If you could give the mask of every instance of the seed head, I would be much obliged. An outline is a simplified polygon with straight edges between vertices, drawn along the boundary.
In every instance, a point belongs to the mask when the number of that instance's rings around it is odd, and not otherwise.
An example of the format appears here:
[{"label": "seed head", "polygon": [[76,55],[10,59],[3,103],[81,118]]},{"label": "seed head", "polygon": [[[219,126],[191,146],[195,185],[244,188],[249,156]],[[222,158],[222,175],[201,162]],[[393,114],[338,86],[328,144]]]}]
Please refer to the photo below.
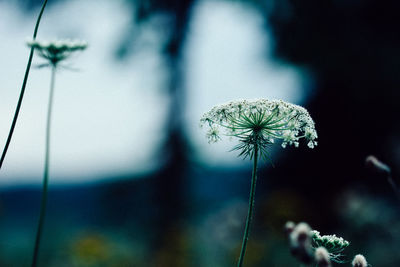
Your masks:
[{"label": "seed head", "polygon": [[207,136],[210,142],[215,142],[219,140],[219,133],[217,129],[222,128],[225,135],[232,136],[239,138],[239,144],[234,148],[241,151],[240,156],[253,158],[254,148],[258,147],[263,157],[267,154],[266,147],[274,143],[275,139],[282,140],[281,146],[285,148],[288,145],[299,146],[299,140],[303,138],[307,140],[309,148],[314,148],[317,144],[317,134],[314,123],[307,110],[299,106],[279,100],[256,99],[258,100],[244,100],[234,101],[213,107],[210,111],[205,113],[200,120],[201,126],[205,125],[210,128]]},{"label": "seed head", "polygon": [[352,262],[352,266],[355,267],[367,267],[368,265],[368,264],[364,256],[360,254],[359,254],[355,256]]},{"label": "seed head", "polygon": [[71,40],[58,40],[49,42],[43,41],[32,40],[27,42],[27,46],[34,48],[39,54],[42,57],[49,61],[50,65],[56,66],[59,62],[69,57],[73,52],[86,49],[87,47],[87,43],[83,41]]}]

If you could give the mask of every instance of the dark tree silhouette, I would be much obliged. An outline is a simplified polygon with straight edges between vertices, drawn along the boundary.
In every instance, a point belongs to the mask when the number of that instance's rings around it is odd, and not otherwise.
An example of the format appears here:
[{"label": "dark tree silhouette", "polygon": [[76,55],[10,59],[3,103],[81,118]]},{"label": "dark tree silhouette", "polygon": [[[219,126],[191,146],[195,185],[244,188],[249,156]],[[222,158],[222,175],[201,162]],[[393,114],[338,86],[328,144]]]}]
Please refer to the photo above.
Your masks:
[{"label": "dark tree silhouette", "polygon": [[[184,76],[181,64],[182,51],[185,44],[186,33],[191,14],[191,10],[194,0],[189,0],[179,1],[175,0],[165,1],[148,1],[144,0],[133,3],[135,23],[139,24],[144,23],[153,15],[159,13],[168,14],[171,20],[167,26],[169,35],[164,46],[164,58],[167,64],[169,79],[166,90],[168,90],[170,98],[170,103],[165,123],[166,131],[166,141],[160,153],[165,158],[163,167],[159,170],[155,176],[154,187],[155,185],[154,202],[157,211],[156,222],[156,239],[154,243],[157,248],[166,246],[169,242],[167,234],[177,228],[177,224],[181,223],[184,219],[186,211],[185,202],[185,188],[186,186],[185,175],[187,171],[188,155],[188,145],[183,130],[184,105],[185,93],[183,82]],[[134,32],[126,39],[129,45],[131,38],[135,38]]]}]

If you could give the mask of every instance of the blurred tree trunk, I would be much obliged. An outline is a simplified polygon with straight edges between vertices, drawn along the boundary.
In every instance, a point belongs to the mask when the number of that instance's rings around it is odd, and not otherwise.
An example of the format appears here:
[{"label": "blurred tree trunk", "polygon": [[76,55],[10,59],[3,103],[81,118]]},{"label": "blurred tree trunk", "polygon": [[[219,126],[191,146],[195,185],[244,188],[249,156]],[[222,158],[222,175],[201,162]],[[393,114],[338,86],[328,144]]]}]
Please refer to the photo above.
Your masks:
[{"label": "blurred tree trunk", "polygon": [[168,69],[169,81],[167,88],[170,98],[168,113],[166,116],[166,140],[160,155],[165,158],[163,167],[155,177],[155,201],[157,212],[156,218],[155,249],[157,250],[167,248],[174,245],[169,243],[169,233],[181,228],[179,226],[185,219],[186,214],[185,199],[185,192],[187,187],[185,174],[187,169],[188,159],[188,145],[185,139],[183,123],[185,106],[184,70],[182,68],[182,52],[184,45],[188,24],[190,20],[191,8],[194,0],[178,1],[148,1],[144,0],[139,3],[137,19],[145,18],[149,13],[161,10],[167,11],[172,19],[169,39],[165,45],[164,54]]}]

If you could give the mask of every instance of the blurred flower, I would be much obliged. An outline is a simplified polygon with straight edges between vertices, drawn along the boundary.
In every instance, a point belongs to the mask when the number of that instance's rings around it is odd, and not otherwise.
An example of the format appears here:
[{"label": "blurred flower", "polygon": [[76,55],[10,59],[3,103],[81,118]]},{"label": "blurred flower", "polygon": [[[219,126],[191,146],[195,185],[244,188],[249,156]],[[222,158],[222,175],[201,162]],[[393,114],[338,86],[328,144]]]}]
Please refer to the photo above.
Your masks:
[{"label": "blurred flower", "polygon": [[240,144],[234,148],[241,151],[240,156],[253,158],[255,145],[259,148],[262,156],[267,156],[266,146],[270,144],[274,143],[274,139],[281,139],[284,148],[288,145],[293,145],[297,147],[301,138],[308,139],[308,147],[313,148],[317,144],[316,140],[317,136],[314,123],[307,110],[302,107],[279,100],[256,99],[258,100],[245,100],[233,101],[226,104],[215,106],[208,112],[204,114],[200,121],[202,126],[206,124],[209,128],[207,135],[209,142],[217,142],[220,138],[219,128],[221,127],[225,130],[225,134],[229,136],[234,136],[240,138]]},{"label": "blurred flower", "polygon": [[31,40],[27,42],[27,46],[34,48],[38,52],[40,56],[49,61],[50,65],[56,66],[59,62],[69,57],[73,52],[86,49],[87,47],[87,42],[74,40],[75,41],[69,40],[58,40],[50,42],[44,41]]},{"label": "blurred flower", "polygon": [[327,248],[322,247],[318,247],[315,251],[314,255],[315,259],[315,261],[318,267],[331,267],[330,255],[326,249]]},{"label": "blurred flower", "polygon": [[50,147],[50,136],[52,112],[54,93],[56,68],[58,63],[59,62],[67,58],[72,52],[85,49],[87,46],[87,42],[65,40],[61,41],[47,42],[42,42],[33,40],[26,43],[32,48],[38,51],[41,56],[49,61],[49,64],[45,64],[41,66],[51,66],[51,73],[50,88],[47,117],[45,151],[45,159],[43,179],[43,184],[42,199],[40,211],[38,227],[34,247],[34,254],[32,263],[32,267],[37,265],[38,253],[42,236],[42,230],[44,226],[44,222],[45,218],[47,201],[49,173]]},{"label": "blurred flower", "polygon": [[296,226],[294,222],[290,221],[286,222],[286,223],[284,227],[284,231],[286,235],[287,233],[288,237],[293,231],[295,227]]},{"label": "blurred flower", "polygon": [[296,257],[301,262],[306,264],[310,264],[313,259],[312,255],[311,236],[311,227],[306,223],[302,222],[297,224],[291,232],[289,236],[290,248],[292,255]]},{"label": "blurred flower", "polygon": [[319,232],[315,230],[311,230],[310,226],[306,223],[299,223],[293,228],[294,223],[290,221],[285,224],[285,231],[289,234],[289,241],[291,253],[300,261],[306,264],[310,264],[313,260],[320,267],[331,267],[331,261],[338,263],[345,263],[339,258],[342,256],[341,252],[351,244],[342,238],[335,235],[325,235],[321,236]]},{"label": "blurred flower", "polygon": [[352,262],[352,266],[355,267],[367,267],[367,265],[368,265],[366,260],[364,256],[360,254],[359,254],[355,256]]}]

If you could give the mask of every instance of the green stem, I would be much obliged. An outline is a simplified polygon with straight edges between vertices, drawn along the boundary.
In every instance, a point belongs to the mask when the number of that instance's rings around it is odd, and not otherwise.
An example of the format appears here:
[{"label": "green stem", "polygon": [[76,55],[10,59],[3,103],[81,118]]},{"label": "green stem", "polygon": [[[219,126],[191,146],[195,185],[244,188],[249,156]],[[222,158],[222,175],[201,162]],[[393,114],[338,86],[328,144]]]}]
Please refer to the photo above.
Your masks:
[{"label": "green stem", "polygon": [[242,244],[242,246],[238,262],[238,267],[242,267],[246,250],[248,238],[249,237],[250,227],[252,219],[254,207],[255,198],[255,194],[257,175],[258,154],[259,150],[257,145],[254,146],[253,165],[251,184],[251,187],[249,199],[249,205],[247,218],[245,228]]},{"label": "green stem", "polygon": [[[32,61],[34,52],[34,48],[32,47],[30,51],[30,53],[25,73],[22,86],[20,93],[19,99],[17,105],[14,116],[6,143],[1,156],[0,161],[0,170],[1,168],[4,160],[9,146],[12,138],[13,133],[15,128],[22,102],[26,86]],[[35,27],[33,36],[33,40],[35,40],[37,34],[40,21],[46,5],[47,4],[47,0],[45,0],[40,11]]]},{"label": "green stem", "polygon": [[51,121],[53,101],[55,79],[56,67],[52,66],[51,76],[50,91],[49,97],[47,119],[46,132],[45,155],[44,173],[43,182],[43,187],[41,204],[39,220],[38,225],[35,242],[33,258],[31,267],[36,267],[37,265],[38,254],[39,250],[42,233],[46,211],[47,204],[48,186],[49,167],[50,151],[50,141]]}]

